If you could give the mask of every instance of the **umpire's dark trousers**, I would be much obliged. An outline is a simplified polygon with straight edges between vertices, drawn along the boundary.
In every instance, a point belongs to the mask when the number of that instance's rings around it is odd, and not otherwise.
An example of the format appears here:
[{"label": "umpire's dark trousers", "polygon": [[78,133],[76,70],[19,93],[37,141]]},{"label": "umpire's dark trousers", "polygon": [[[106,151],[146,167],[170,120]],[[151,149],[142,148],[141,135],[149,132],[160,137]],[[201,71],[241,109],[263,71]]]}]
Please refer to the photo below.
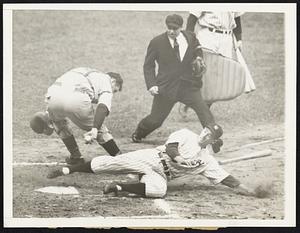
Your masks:
[{"label": "umpire's dark trousers", "polygon": [[183,87],[179,89],[177,94],[177,98],[173,99],[164,96],[159,94],[154,96],[151,112],[150,114],[141,120],[137,127],[136,132],[139,138],[143,138],[145,137],[156,129],[160,127],[171,111],[174,105],[178,102],[182,103],[193,109],[196,113],[203,127],[215,125],[215,121],[213,116],[209,108],[203,99],[201,95],[200,89],[195,88],[187,86],[183,86]]}]

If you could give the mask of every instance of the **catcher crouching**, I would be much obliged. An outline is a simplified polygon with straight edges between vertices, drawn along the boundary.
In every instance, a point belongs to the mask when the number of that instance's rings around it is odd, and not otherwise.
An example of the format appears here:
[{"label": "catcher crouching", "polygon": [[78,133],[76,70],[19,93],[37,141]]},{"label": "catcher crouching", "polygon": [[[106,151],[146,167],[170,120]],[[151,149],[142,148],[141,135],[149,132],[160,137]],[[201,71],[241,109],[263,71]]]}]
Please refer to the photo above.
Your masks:
[{"label": "catcher crouching", "polygon": [[70,153],[70,157],[65,158],[68,164],[74,164],[84,162],[71,128],[68,123],[68,119],[83,130],[87,131],[84,135],[85,143],[90,143],[95,140],[112,156],[114,156],[121,153],[112,136],[107,128],[103,123],[106,117],[109,115],[112,103],[112,98],[114,93],[121,91],[123,82],[120,74],[112,72],[104,73],[95,69],[84,67],[81,67],[70,70],[61,76],[49,87],[45,97],[45,101],[47,105],[46,111],[42,112],[38,112],[34,114],[30,122],[30,126],[34,132],[41,134],[50,135],[55,131],[61,139]]}]

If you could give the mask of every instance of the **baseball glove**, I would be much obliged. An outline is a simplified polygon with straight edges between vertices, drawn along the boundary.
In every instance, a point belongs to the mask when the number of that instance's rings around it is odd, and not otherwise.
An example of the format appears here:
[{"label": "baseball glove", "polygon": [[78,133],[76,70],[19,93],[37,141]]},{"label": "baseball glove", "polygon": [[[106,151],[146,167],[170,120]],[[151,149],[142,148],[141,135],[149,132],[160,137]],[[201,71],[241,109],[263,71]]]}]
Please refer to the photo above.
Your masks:
[{"label": "baseball glove", "polygon": [[198,56],[198,57],[195,58],[192,63],[192,74],[194,77],[201,78],[204,73],[206,72],[206,66],[204,61],[203,58],[202,58]]}]

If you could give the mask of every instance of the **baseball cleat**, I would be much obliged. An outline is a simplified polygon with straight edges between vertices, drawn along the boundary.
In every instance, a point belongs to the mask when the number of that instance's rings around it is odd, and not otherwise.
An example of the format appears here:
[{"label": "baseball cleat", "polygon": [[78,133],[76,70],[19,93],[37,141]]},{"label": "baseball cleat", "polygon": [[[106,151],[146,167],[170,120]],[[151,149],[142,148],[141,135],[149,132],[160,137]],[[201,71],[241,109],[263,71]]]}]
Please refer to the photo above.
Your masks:
[{"label": "baseball cleat", "polygon": [[118,194],[118,192],[117,183],[113,182],[109,184],[106,184],[103,189],[103,194],[105,194],[114,193],[116,197]]},{"label": "baseball cleat", "polygon": [[69,159],[69,157],[65,159],[65,162],[70,165],[74,165],[82,163],[84,163],[84,159],[82,158],[74,158],[70,157]]},{"label": "baseball cleat", "polygon": [[[205,127],[202,131],[199,136],[199,145],[202,147],[200,148],[204,148],[209,144],[217,143],[215,142],[222,136],[223,132],[222,128],[219,126],[217,125],[213,125],[215,126],[209,128]],[[223,143],[222,141],[222,145],[218,146],[220,147],[224,144]]]},{"label": "baseball cleat", "polygon": [[140,143],[142,140],[142,138],[138,137],[139,136],[135,133],[133,133],[131,137],[133,142],[138,143]]},{"label": "baseball cleat", "polygon": [[216,139],[220,138],[223,134],[223,130],[219,125],[215,124],[212,128],[213,128],[213,131],[212,131],[214,139]]},{"label": "baseball cleat", "polygon": [[221,147],[222,147],[223,143],[223,140],[219,138],[220,139],[218,139],[212,143],[212,148],[214,152],[214,153],[218,153],[219,152]]},{"label": "baseball cleat", "polygon": [[49,171],[48,175],[47,176],[48,179],[52,179],[57,177],[62,176],[64,175],[62,169],[63,168],[56,168],[54,169]]}]

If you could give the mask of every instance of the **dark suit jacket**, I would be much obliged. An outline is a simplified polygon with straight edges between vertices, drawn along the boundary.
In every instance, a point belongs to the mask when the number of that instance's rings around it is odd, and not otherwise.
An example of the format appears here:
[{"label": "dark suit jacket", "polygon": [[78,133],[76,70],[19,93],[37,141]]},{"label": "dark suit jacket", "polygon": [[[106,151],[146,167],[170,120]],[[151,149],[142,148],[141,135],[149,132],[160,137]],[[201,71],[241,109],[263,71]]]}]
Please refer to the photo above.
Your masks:
[{"label": "dark suit jacket", "polygon": [[[150,41],[145,59],[144,66],[144,76],[147,88],[148,90],[153,86],[159,86],[159,94],[166,96],[173,99],[176,97],[178,90],[183,83],[190,83],[190,86],[195,88],[196,87],[199,89],[201,86],[201,79],[193,77],[192,72],[192,62],[196,56],[202,56],[202,51],[198,40],[193,32],[185,31],[181,31],[187,40],[188,46],[186,52],[182,61],[179,61],[176,56],[175,52],[170,43],[166,32],[157,36]],[[156,64],[158,65],[158,70],[156,74]]]}]

